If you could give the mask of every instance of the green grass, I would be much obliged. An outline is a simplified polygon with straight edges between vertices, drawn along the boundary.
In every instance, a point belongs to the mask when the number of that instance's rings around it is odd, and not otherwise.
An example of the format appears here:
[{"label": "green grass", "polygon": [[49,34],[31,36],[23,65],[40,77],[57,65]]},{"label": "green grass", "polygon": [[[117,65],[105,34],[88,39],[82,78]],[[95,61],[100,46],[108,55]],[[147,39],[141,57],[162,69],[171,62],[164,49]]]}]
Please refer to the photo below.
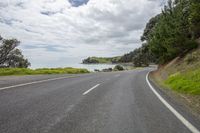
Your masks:
[{"label": "green grass", "polygon": [[200,95],[200,68],[199,68],[195,70],[191,70],[187,72],[183,73],[176,73],[168,77],[168,78],[164,83],[171,88],[176,91],[188,94],[191,94]]},{"label": "green grass", "polygon": [[88,73],[90,72],[86,69],[74,68],[69,67],[67,68],[44,68],[36,69],[32,70],[34,69],[24,68],[0,68],[0,76],[18,75],[31,75],[46,74],[77,74],[84,73]]}]

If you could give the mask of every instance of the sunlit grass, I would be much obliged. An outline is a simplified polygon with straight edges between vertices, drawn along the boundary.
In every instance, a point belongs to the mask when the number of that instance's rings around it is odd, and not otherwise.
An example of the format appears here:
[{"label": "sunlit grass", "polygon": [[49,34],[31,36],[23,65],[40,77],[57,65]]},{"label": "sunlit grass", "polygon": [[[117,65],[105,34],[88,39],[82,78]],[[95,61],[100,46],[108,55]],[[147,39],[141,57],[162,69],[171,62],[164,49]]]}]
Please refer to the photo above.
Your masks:
[{"label": "sunlit grass", "polygon": [[67,67],[69,68],[43,68],[37,69],[21,68],[0,68],[0,76],[16,75],[31,75],[46,74],[75,74],[84,73],[88,73],[90,72],[86,69],[76,68]]}]

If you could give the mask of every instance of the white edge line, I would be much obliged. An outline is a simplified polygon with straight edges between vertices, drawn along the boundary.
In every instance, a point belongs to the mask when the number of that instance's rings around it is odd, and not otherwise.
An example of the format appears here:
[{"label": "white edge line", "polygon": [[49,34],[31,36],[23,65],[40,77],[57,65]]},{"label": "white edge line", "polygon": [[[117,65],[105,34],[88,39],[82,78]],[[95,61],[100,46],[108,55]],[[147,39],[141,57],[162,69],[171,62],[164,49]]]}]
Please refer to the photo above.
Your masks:
[{"label": "white edge line", "polygon": [[56,80],[70,78],[75,77],[77,76],[70,76],[68,77],[62,77],[49,79],[37,81],[25,83],[11,86],[4,87],[0,88],[0,90],[3,90],[12,88],[24,86],[33,84],[45,82],[52,81]]},{"label": "white edge line", "polygon": [[148,77],[149,77],[149,73],[151,72],[148,72],[147,76],[146,74],[146,80],[150,88],[153,92],[164,105],[178,118],[192,133],[200,133],[200,131],[195,127],[187,120],[179,113],[163,98],[161,96],[154,88],[150,83]]},{"label": "white edge line", "polygon": [[98,84],[94,86],[88,90],[83,93],[82,95],[86,95],[87,94],[94,89],[100,85],[101,84]]}]

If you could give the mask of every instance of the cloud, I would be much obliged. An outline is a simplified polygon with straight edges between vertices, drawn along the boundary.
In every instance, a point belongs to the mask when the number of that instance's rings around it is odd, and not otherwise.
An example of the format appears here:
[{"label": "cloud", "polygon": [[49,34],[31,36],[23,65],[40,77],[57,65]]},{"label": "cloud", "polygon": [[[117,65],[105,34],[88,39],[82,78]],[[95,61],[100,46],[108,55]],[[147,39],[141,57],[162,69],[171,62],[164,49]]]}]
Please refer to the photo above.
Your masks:
[{"label": "cloud", "polygon": [[[83,2],[82,6],[76,6],[71,3],[67,0],[9,0],[0,2],[0,27],[1,35],[8,38],[13,37],[19,39],[22,43],[20,47],[35,67],[49,64],[44,62],[56,62],[59,66],[59,61],[64,58],[69,58],[73,57],[78,58],[84,58],[88,56],[116,56],[131,51],[141,45],[140,38],[145,25],[150,18],[159,13],[161,8],[160,6],[163,1],[157,0],[91,0],[81,1]],[[39,54],[42,58],[37,57]],[[74,2],[80,1],[79,0],[75,0]]]}]

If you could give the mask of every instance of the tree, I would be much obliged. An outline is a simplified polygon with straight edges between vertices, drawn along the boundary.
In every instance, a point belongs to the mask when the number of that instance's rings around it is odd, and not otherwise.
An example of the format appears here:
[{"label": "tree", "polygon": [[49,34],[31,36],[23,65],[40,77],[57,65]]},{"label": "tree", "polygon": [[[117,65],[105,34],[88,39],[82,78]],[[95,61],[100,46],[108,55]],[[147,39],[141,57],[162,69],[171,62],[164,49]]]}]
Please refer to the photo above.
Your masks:
[{"label": "tree", "polygon": [[120,65],[116,65],[114,68],[114,70],[119,71],[123,71],[125,69]]},{"label": "tree", "polygon": [[25,56],[23,56],[21,51],[17,48],[16,47],[21,43],[16,39],[5,39],[0,36],[0,67],[15,67],[26,68],[31,65],[30,64],[28,60],[23,57]]},{"label": "tree", "polygon": [[190,27],[190,31],[192,32],[192,36],[193,38],[197,38],[200,37],[200,0],[190,0],[190,5],[189,7],[190,11],[189,9],[190,13],[189,17]]},{"label": "tree", "polygon": [[[158,23],[157,21],[151,29],[149,33],[148,31],[146,36],[145,31],[144,32],[145,38],[149,46],[150,51],[154,54],[156,58],[158,58],[160,64],[166,63],[167,62],[171,60],[177,56],[182,55],[186,53],[190,50],[196,47],[197,45],[192,37],[192,33],[194,28],[191,27],[189,16],[191,16],[191,3],[187,0],[174,0],[176,1],[168,0],[168,5],[164,6],[164,8],[162,12],[159,16]],[[147,25],[153,21],[151,19],[150,21]],[[192,17],[194,18],[199,19],[199,17]],[[194,27],[198,26],[196,25],[196,23]],[[197,13],[196,16],[198,16]]]},{"label": "tree", "polygon": [[142,36],[141,37],[141,41],[144,41],[149,39],[149,36],[150,34],[153,30],[155,26],[158,22],[160,18],[161,15],[159,14],[157,15],[156,16],[151,18],[148,23],[147,23]]}]

